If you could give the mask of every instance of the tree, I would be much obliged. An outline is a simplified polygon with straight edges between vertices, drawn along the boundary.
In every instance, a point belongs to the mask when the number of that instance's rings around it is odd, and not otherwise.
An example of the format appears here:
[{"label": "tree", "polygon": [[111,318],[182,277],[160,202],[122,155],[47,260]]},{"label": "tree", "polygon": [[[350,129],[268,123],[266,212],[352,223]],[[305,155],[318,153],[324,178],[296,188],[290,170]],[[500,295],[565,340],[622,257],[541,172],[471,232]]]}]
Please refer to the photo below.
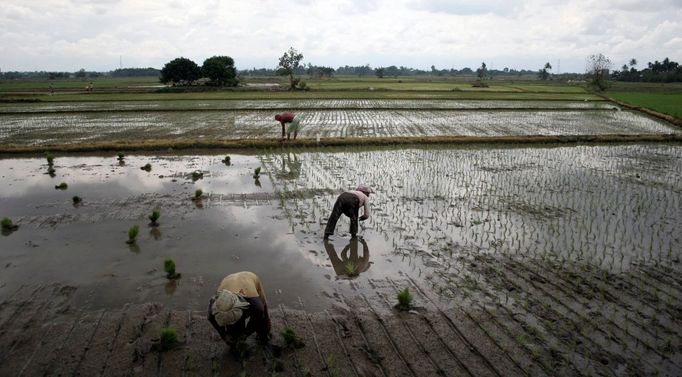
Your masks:
[{"label": "tree", "polygon": [[635,67],[638,63],[636,59],[634,58],[632,58],[629,62],[629,66],[631,67]]},{"label": "tree", "polygon": [[300,63],[303,58],[302,54],[292,47],[290,47],[289,50],[282,55],[279,60],[278,73],[283,76],[289,76],[290,84],[290,90],[294,90],[299,80],[294,78],[294,71],[299,67]]},{"label": "tree", "polygon": [[375,68],[375,75],[379,78],[383,78],[384,76],[384,68],[380,67],[381,68]]},{"label": "tree", "polygon": [[587,57],[586,71],[590,84],[595,88],[601,91],[607,90],[608,85],[609,71],[612,66],[611,59],[600,53],[598,54],[594,54]]},{"label": "tree", "polygon": [[201,70],[199,66],[191,60],[183,57],[179,57],[165,64],[160,74],[160,82],[165,83],[181,84],[190,85],[195,81],[201,77]]},{"label": "tree", "polygon": [[238,82],[236,75],[236,70],[234,64],[234,60],[228,56],[213,56],[213,57],[206,59],[203,64],[201,70],[203,76],[209,78],[209,84],[217,86],[237,86]]},{"label": "tree", "polygon": [[552,68],[551,64],[548,62],[547,62],[542,69],[540,69],[538,73],[538,77],[542,80],[546,80],[549,78],[549,74],[548,70],[551,70]]},{"label": "tree", "polygon": [[75,77],[78,78],[85,78],[86,76],[86,72],[84,68],[81,68],[80,70],[75,73]]},{"label": "tree", "polygon": [[484,61],[481,66],[481,67],[478,68],[476,72],[477,72],[477,76],[481,81],[485,79],[487,76],[487,67]]}]

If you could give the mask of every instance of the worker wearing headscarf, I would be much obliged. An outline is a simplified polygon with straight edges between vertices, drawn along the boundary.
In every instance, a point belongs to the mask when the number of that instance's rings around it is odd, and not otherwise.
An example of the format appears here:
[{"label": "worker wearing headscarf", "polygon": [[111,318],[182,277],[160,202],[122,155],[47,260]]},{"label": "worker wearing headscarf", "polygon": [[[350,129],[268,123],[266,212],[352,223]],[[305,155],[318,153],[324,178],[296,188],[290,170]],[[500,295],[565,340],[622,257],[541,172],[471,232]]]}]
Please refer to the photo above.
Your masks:
[{"label": "worker wearing headscarf", "polygon": [[220,336],[228,345],[233,343],[237,340],[245,338],[256,332],[260,341],[265,344],[270,338],[271,323],[267,307],[266,296],[261,282],[258,276],[252,272],[244,271],[231,274],[224,278],[218,288],[215,296],[211,298],[208,311],[208,320],[218,332]]},{"label": "worker wearing headscarf", "polygon": [[[369,194],[376,192],[367,185],[361,184],[354,190],[347,191],[338,196],[326,226],[324,235],[324,239],[328,239],[329,236],[333,234],[339,217],[343,214],[350,218],[350,232],[352,237],[356,237],[358,228],[358,221],[364,221],[368,219],[370,215],[369,204]],[[364,212],[359,218],[359,209],[362,205]]]}]

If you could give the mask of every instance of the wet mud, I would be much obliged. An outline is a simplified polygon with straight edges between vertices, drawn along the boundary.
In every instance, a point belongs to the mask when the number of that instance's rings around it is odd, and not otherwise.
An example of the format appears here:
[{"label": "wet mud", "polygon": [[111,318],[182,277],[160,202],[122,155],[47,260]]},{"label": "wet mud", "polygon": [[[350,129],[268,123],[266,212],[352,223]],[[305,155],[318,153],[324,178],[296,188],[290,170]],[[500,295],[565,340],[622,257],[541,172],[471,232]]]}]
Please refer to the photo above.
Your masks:
[{"label": "wet mud", "polygon": [[[8,375],[264,375],[329,376],[431,376],[680,375],[682,371],[682,288],[679,239],[680,212],[674,210],[682,199],[678,145],[600,147],[479,149],[473,148],[318,150],[265,151],[257,155],[232,154],[230,166],[222,162],[225,155],[130,155],[120,165],[115,156],[56,156],[53,178],[44,159],[0,159],[0,217],[10,217],[19,228],[0,235],[0,376]],[[220,340],[205,318],[206,302],[223,276],[238,270],[252,270],[263,278],[273,318],[273,342],[285,349],[275,358],[250,339],[244,358],[236,357]],[[371,199],[373,217],[361,225],[360,238],[350,239],[347,219],[342,218],[330,242],[322,242],[322,230],[335,196],[359,181],[369,183],[378,191]],[[177,330],[179,343],[164,353],[158,349],[160,329],[168,325]],[[183,278],[171,281],[164,276],[163,260],[172,256]],[[407,287],[413,296],[409,312],[396,309],[397,293]],[[306,346],[289,348],[280,332],[292,328]],[[128,228],[141,226],[135,244],[127,245]],[[152,210],[160,209],[159,227],[148,226]],[[257,183],[253,176],[255,167],[263,167]],[[69,183],[67,190],[54,189],[61,182]],[[192,199],[197,189],[204,191],[198,201]],[[77,206],[71,200],[75,194],[83,199]],[[148,172],[139,168],[148,162],[153,168]]]}]

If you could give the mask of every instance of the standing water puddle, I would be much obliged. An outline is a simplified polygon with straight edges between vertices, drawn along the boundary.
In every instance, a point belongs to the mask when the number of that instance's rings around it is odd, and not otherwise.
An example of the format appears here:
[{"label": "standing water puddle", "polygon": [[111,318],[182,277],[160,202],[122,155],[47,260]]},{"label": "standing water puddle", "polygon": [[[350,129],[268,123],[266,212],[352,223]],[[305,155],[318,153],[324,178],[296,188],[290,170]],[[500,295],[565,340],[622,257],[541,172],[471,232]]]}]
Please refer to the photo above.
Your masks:
[{"label": "standing water puddle", "polygon": [[[53,177],[47,174],[49,167],[45,159],[0,159],[0,217],[8,217],[21,227],[15,231],[5,231],[0,239],[0,296],[8,296],[24,284],[59,282],[76,286],[78,303],[96,308],[116,308],[128,303],[156,301],[173,307],[202,309],[222,278],[229,273],[245,270],[256,272],[262,278],[272,305],[283,304],[294,307],[303,303],[308,310],[318,310],[329,306],[335,290],[348,287],[349,280],[344,277],[346,265],[351,262],[362,278],[391,275],[404,268],[387,257],[391,246],[383,238],[367,230],[364,239],[351,241],[343,232],[347,226],[342,220],[338,227],[339,237],[324,245],[319,230],[305,234],[295,233],[280,206],[267,171],[263,170],[257,182],[253,177],[254,169],[262,164],[257,156],[233,155],[229,166],[222,162],[223,156],[126,156],[123,164],[114,157],[55,157]],[[162,265],[168,256],[174,259],[182,278],[172,281],[165,278]],[[137,224],[141,229],[134,246],[126,244],[128,229]],[[154,209],[160,209],[159,227],[148,226],[148,217]],[[327,189],[305,194],[330,200],[336,195]],[[191,200],[198,188],[204,191],[201,200]],[[82,203],[73,205],[72,196],[82,197]],[[149,172],[139,169],[148,163],[152,166]],[[69,186],[63,190],[54,187],[63,182]]]}]

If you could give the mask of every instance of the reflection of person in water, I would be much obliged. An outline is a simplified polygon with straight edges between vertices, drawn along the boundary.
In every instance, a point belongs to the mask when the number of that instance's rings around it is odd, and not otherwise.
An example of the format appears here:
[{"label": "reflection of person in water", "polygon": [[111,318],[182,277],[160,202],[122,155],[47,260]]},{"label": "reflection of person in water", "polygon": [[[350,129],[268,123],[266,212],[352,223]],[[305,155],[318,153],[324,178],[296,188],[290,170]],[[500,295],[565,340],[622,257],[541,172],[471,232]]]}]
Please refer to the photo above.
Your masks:
[{"label": "reflection of person in water", "polygon": [[300,176],[300,172],[302,163],[298,160],[298,156],[294,152],[292,160],[291,153],[287,153],[286,158],[282,155],[282,166],[281,171],[277,174],[279,178],[289,180],[296,179]]},{"label": "reflection of person in water", "polygon": [[[370,266],[369,257],[369,250],[364,238],[352,238],[342,251],[340,259],[336,252],[333,244],[327,239],[324,240],[325,249],[329,257],[335,272],[339,276],[343,275],[350,276],[356,276],[363,272],[367,271]],[[358,256],[358,242],[362,243],[362,256]]]}]

